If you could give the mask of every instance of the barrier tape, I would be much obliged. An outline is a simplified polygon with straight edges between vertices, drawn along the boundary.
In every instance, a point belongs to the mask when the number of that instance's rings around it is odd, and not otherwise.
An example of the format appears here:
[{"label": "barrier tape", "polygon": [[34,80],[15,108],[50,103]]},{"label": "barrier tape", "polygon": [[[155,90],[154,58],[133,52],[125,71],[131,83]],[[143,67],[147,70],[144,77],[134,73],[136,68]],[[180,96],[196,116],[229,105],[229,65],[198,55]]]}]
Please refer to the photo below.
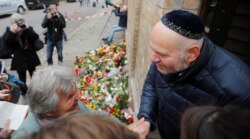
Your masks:
[{"label": "barrier tape", "polygon": [[108,12],[105,12],[97,14],[91,16],[87,16],[81,17],[80,16],[76,17],[68,17],[65,11],[65,21],[77,21],[85,19],[88,19],[97,17],[107,15]]}]

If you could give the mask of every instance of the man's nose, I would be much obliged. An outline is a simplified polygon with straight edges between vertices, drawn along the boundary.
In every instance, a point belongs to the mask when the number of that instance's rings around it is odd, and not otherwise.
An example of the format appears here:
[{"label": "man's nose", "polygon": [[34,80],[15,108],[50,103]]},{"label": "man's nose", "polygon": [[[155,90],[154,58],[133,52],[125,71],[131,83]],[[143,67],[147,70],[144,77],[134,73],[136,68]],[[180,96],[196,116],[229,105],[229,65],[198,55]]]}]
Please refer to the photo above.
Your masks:
[{"label": "man's nose", "polygon": [[152,52],[150,58],[152,62],[158,62],[160,59],[158,55],[156,54],[158,53]]}]

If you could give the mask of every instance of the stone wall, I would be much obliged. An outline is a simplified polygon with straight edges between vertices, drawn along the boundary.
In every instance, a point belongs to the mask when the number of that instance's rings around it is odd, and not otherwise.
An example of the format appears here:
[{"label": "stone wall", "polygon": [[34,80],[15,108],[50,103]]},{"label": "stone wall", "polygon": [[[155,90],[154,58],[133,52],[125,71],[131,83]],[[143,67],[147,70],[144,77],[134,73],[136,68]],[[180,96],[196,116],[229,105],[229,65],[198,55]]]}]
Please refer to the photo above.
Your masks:
[{"label": "stone wall", "polygon": [[151,30],[154,24],[159,21],[162,15],[174,9],[183,9],[188,10],[196,14],[199,10],[201,0],[125,0],[128,5],[128,27],[126,33],[127,50],[129,63],[129,91],[133,99],[133,103],[135,111],[135,117],[137,114],[139,109],[141,92],[143,85],[150,63],[150,51],[149,39]]}]

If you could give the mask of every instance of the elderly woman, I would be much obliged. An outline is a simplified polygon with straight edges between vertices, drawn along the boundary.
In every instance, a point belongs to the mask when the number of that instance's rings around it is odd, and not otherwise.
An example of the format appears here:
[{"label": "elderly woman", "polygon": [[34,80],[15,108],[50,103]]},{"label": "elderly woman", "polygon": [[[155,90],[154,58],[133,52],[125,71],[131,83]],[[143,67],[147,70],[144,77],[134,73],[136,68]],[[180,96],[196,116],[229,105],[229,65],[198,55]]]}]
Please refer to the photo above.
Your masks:
[{"label": "elderly woman", "polygon": [[[87,108],[83,103],[79,102],[80,95],[77,89],[76,84],[77,79],[73,70],[63,66],[54,66],[52,65],[39,70],[35,73],[31,80],[28,91],[26,95],[27,99],[27,102],[29,106],[31,111],[28,116],[21,125],[18,130],[17,129],[11,139],[21,139],[26,138],[27,135],[38,132],[40,128],[50,123],[63,116],[76,112],[76,113],[80,112],[87,113],[94,113],[105,116],[107,116],[110,114],[100,111],[96,112]],[[117,121],[119,119],[112,118]]]},{"label": "elderly woman", "polygon": [[18,74],[20,80],[26,83],[26,71],[29,70],[30,78],[35,70],[36,66],[40,65],[40,61],[34,47],[34,41],[40,38],[36,32],[35,32],[31,26],[27,26],[24,19],[20,14],[16,13],[14,13],[10,18],[11,25],[10,26],[6,28],[6,32],[4,34],[5,42],[7,46],[11,48],[13,52],[13,56],[11,64],[11,70],[16,70]]}]

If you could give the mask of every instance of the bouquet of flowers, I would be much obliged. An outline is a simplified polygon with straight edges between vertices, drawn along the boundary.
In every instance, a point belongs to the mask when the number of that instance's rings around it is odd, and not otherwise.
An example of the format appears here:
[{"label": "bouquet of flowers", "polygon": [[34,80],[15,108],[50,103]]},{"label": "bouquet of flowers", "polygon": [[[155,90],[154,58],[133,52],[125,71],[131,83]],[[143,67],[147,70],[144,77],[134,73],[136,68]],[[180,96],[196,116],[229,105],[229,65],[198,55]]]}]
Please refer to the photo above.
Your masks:
[{"label": "bouquet of flowers", "polygon": [[127,89],[128,83],[128,74],[121,74],[121,70],[123,66],[127,64],[126,51],[126,44],[122,43],[124,44],[119,45],[103,46],[95,50],[91,51],[80,57],[76,57],[75,68],[75,72],[77,76],[81,79],[77,85],[82,95],[80,100],[87,105],[86,106],[92,109],[97,110],[103,110],[117,117],[122,121],[126,123],[133,123],[133,110],[129,106],[128,101],[129,97]]}]

